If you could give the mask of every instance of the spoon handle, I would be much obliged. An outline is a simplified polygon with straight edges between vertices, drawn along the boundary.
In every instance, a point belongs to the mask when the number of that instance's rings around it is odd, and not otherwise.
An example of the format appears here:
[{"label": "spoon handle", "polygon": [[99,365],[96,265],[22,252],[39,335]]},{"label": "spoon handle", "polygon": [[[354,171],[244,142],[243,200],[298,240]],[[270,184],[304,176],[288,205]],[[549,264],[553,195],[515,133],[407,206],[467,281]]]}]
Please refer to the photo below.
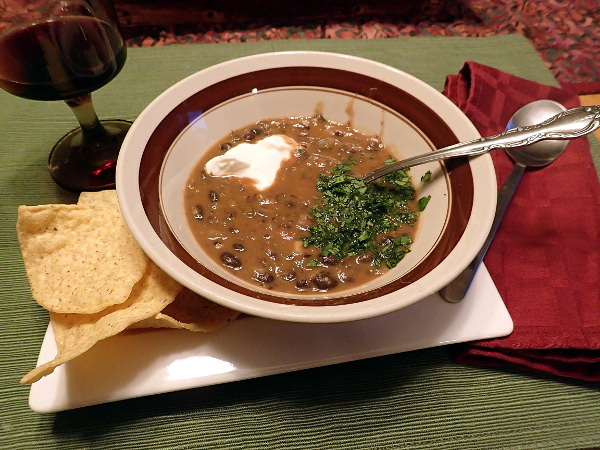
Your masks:
[{"label": "spoon handle", "polygon": [[451,303],[456,303],[461,301],[466,295],[472,282],[476,272],[484,257],[497,230],[505,212],[515,192],[519,182],[525,170],[525,166],[517,163],[499,190],[495,216],[489,234],[482,247],[473,260],[461,274],[449,284],[438,292],[443,299]]},{"label": "spoon handle", "polygon": [[500,134],[485,138],[480,138],[456,144],[421,155],[413,157],[387,165],[366,174],[363,178],[366,182],[370,182],[395,171],[422,164],[448,158],[479,155],[500,148],[504,149],[529,145],[542,140],[553,139],[571,139],[591,133],[600,127],[600,104],[595,106],[579,107],[564,111],[536,125],[520,127],[508,130]]}]

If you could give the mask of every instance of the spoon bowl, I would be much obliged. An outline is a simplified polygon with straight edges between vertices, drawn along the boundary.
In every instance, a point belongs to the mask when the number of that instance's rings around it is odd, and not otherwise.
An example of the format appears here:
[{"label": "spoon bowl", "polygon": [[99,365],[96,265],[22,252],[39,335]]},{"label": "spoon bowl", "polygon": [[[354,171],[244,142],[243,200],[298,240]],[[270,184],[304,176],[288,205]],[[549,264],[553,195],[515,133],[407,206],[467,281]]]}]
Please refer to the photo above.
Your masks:
[{"label": "spoon bowl", "polygon": [[[549,164],[559,157],[566,147],[568,141],[562,140],[545,140],[524,147],[510,148],[505,150],[513,160],[530,167],[542,167]],[[560,103],[550,100],[545,99],[532,102],[524,106],[515,113],[510,120],[507,127],[509,129],[517,129],[521,127],[530,126],[540,123],[566,110]]]}]

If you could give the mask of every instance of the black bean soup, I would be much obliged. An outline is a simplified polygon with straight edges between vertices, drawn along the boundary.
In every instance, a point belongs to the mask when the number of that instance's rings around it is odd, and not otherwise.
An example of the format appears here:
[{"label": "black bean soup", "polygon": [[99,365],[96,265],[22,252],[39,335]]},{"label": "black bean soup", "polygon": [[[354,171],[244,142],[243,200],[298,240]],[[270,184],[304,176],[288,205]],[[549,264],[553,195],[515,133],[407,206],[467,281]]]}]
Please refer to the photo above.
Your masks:
[{"label": "black bean soup", "polygon": [[[328,174],[336,164],[346,162],[351,156],[356,162],[353,171],[361,175],[381,166],[392,156],[377,136],[366,136],[346,125],[328,121],[318,116],[312,118],[298,117],[265,120],[235,131],[211,148],[198,163],[189,180],[184,200],[190,226],[197,241],[208,255],[239,278],[273,291],[289,293],[309,293],[341,290],[367,282],[388,270],[385,266],[375,267],[367,253],[339,261],[334,257],[320,256],[320,250],[311,245],[305,248],[300,238],[308,235],[309,228],[314,222],[309,210],[320,194],[316,187],[319,174]],[[270,135],[285,135],[295,140],[300,145],[290,158],[284,161],[273,184],[261,192],[249,178],[212,176],[204,171],[207,161],[244,142],[254,143]],[[395,233],[414,235],[416,226],[402,225]],[[321,263],[316,267],[310,262],[316,259]]]}]

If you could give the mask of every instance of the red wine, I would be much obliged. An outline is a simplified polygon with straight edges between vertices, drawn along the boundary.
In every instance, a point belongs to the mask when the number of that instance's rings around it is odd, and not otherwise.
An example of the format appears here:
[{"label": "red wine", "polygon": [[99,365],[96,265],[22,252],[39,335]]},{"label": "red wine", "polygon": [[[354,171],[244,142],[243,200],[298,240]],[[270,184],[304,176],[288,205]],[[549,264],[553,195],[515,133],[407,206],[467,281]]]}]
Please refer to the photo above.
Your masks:
[{"label": "red wine", "polygon": [[11,30],[0,36],[0,87],[10,93],[18,96],[35,100],[63,100],[80,96],[96,90],[107,83],[119,73],[126,60],[126,48],[121,37],[111,25],[92,17],[80,16],[65,16]]}]

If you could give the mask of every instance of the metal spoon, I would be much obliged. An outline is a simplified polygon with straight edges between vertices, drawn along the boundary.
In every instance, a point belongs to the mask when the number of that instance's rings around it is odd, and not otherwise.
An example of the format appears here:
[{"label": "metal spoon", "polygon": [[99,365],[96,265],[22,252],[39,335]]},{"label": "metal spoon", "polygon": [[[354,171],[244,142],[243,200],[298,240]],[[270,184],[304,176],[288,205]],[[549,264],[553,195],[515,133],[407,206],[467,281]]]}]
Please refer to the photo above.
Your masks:
[{"label": "metal spoon", "polygon": [[[550,164],[562,154],[568,142],[563,140],[548,140],[527,146],[506,150],[509,155],[515,161],[515,165],[499,191],[495,215],[490,232],[483,246],[469,266],[454,280],[438,292],[444,300],[453,303],[461,301],[465,296],[471,284],[475,274],[488,249],[511,199],[524,172],[527,167],[541,167]],[[539,100],[528,104],[517,111],[509,121],[508,128],[522,127],[538,123],[566,109],[560,104],[550,100]]]},{"label": "metal spoon", "polygon": [[571,139],[585,135],[594,131],[600,127],[600,105],[581,107],[566,110],[556,115],[539,124],[509,129],[501,134],[490,137],[477,139],[460,143],[394,163],[375,170],[362,177],[365,181],[370,182],[392,172],[402,169],[438,160],[462,156],[471,156],[483,154],[493,149],[519,147],[532,144],[541,140],[554,139]]}]

